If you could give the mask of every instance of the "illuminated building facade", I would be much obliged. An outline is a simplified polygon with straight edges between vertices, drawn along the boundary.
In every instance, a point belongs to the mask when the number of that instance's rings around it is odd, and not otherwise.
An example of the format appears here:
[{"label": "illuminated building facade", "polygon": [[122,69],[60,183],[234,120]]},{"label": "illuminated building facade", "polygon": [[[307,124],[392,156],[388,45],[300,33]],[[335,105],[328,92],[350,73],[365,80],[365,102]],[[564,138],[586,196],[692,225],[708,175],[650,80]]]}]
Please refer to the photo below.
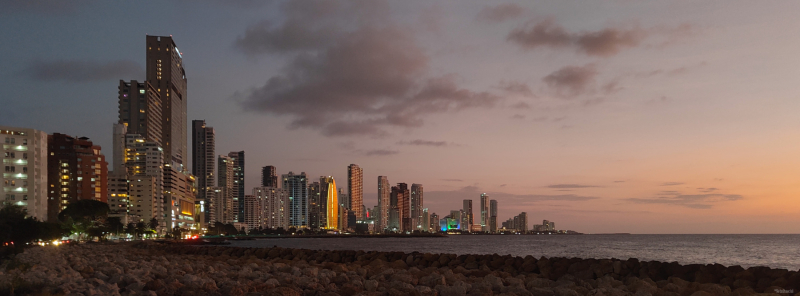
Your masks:
[{"label": "illuminated building facade", "polygon": [[410,192],[406,183],[398,183],[397,186],[392,186],[391,189],[390,199],[391,211],[396,212],[395,216],[389,215],[396,221],[389,221],[394,231],[411,231],[410,208]]},{"label": "illuminated building facade", "polygon": [[486,232],[490,231],[489,226],[490,218],[489,213],[490,215],[489,208],[489,197],[487,193],[482,193],[480,199],[480,203],[479,208],[480,206],[481,222],[481,231]]},{"label": "illuminated building facade", "polygon": [[363,212],[364,212],[363,197],[363,169],[355,164],[350,164],[348,167],[348,190],[347,194],[349,199],[349,204],[345,205],[346,207],[354,212],[357,220],[361,220],[365,219]]},{"label": "illuminated building facade", "polygon": [[319,203],[324,205],[324,207],[320,207],[320,215],[325,217],[319,221],[324,221],[320,227],[322,228],[331,230],[336,229],[340,229],[339,224],[341,224],[339,220],[341,213],[336,184],[334,178],[330,176],[325,177],[321,177],[319,182],[320,190],[320,198]]},{"label": "illuminated building facade", "polygon": [[428,211],[428,208],[423,208],[422,211],[421,228],[420,230],[424,232],[429,232],[430,230],[430,215]]},{"label": "illuminated building facade", "polygon": [[422,221],[423,193],[423,184],[412,184],[410,194],[410,209],[409,209],[412,226],[409,231],[418,230],[422,231]]},{"label": "illuminated building facade", "polygon": [[141,221],[147,223],[155,217],[162,229],[167,227],[165,210],[167,206],[164,197],[164,179],[163,150],[157,143],[148,141],[141,135],[128,133],[125,137],[126,141],[125,152],[125,165],[131,190],[129,197],[132,206],[129,212],[129,221],[134,223]]},{"label": "illuminated building facade", "polygon": [[161,135],[161,144],[164,150],[164,163],[170,164],[179,171],[183,171],[184,158],[188,156],[187,145],[187,82],[185,70],[182,61],[182,56],[171,36],[148,36],[146,38],[146,80],[156,91],[161,99],[162,104]]},{"label": "illuminated building facade", "polygon": [[250,195],[245,195],[243,199],[244,203],[243,209],[245,213],[244,217],[244,222],[246,226],[247,232],[251,231],[260,227],[263,228],[265,225],[265,217],[266,209],[265,198],[264,196]]},{"label": "illuminated building facade", "polygon": [[233,198],[234,176],[234,165],[233,161],[229,156],[223,155],[219,155],[217,164],[218,170],[217,176],[218,178],[218,188],[219,192],[215,197],[219,199],[216,201],[217,219],[218,221],[226,224],[234,223],[234,207]]},{"label": "illuminated building facade", "polygon": [[233,222],[244,222],[244,201],[245,189],[244,185],[245,175],[245,155],[244,151],[233,152],[229,152],[228,156],[231,160],[233,164],[233,173],[232,177],[233,181],[231,191],[233,203]]},{"label": "illuminated building facade", "polygon": [[275,229],[280,227],[286,229],[293,227],[290,223],[290,192],[284,188],[270,187],[254,187],[252,195],[262,200],[264,206],[263,209],[263,227]]},{"label": "illuminated building facade", "polygon": [[[107,163],[104,155],[100,153],[101,147],[93,144],[87,137],[74,137],[58,133],[47,136],[48,154],[47,158],[48,186],[50,192],[48,202],[48,221],[56,221],[59,212],[65,208],[70,203],[80,200],[94,200],[107,202]],[[24,173],[27,173],[27,168],[23,167]],[[24,185],[28,181],[22,181]]]},{"label": "illuminated building facade", "polygon": [[308,180],[304,171],[299,174],[294,174],[292,171],[287,174],[282,174],[282,189],[284,189],[288,192],[289,204],[289,224],[291,227],[302,228],[308,227],[308,209],[309,205],[308,200]]},{"label": "illuminated building facade", "polygon": [[390,196],[391,191],[387,176],[378,176],[378,208],[379,210],[377,214],[378,227],[378,231],[381,232],[389,227]]},{"label": "illuminated building facade", "polygon": [[43,221],[49,221],[48,208],[48,192],[52,191],[60,197],[63,195],[52,190],[48,190],[48,136],[45,132],[34,129],[0,126],[0,143],[2,143],[2,157],[4,170],[0,179],[0,186],[2,190],[0,201],[20,206],[27,210],[27,215]]}]

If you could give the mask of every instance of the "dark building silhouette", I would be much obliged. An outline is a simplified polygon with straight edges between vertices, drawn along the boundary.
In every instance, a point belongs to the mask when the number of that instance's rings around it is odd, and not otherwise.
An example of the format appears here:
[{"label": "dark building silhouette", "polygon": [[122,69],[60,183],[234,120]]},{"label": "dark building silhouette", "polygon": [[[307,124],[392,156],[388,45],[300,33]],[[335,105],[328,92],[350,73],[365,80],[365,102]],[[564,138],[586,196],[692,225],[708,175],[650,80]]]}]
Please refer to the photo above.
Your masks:
[{"label": "dark building silhouette", "polygon": [[266,166],[262,168],[262,186],[265,187],[279,187],[278,176],[277,177],[276,167],[272,166]]},{"label": "dark building silhouette", "polygon": [[118,89],[118,123],[125,125],[127,133],[141,135],[148,141],[162,145],[162,101],[160,95],[152,85],[148,82],[139,82],[135,80],[128,82],[121,80]]},{"label": "dark building silhouette", "polygon": [[244,211],[245,207],[244,203],[245,189],[245,151],[239,151],[237,152],[230,152],[228,155],[233,162],[233,188],[232,186],[233,202],[235,205],[236,213],[234,213],[234,222],[245,222]]},{"label": "dark building silhouette", "polygon": [[165,164],[185,165],[184,158],[188,156],[187,145],[187,81],[181,54],[171,36],[148,36],[146,38],[146,81],[154,88],[161,98],[162,106],[162,118],[161,122],[162,132],[161,141],[165,154]]},{"label": "dark building silhouette", "polygon": [[94,200],[107,202],[107,163],[104,156],[101,152],[101,147],[92,143],[89,138],[83,137],[78,138],[58,133],[48,136],[48,156],[47,161],[48,171],[48,216],[47,221],[57,221],[57,214],[70,203],[80,200]]}]

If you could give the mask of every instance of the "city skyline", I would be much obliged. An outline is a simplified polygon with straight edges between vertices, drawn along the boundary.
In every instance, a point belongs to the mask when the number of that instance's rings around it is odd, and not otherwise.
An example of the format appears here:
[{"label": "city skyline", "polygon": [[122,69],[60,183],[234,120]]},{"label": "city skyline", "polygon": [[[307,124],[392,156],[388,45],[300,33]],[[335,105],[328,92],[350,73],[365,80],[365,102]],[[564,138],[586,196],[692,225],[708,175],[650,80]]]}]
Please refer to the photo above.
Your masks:
[{"label": "city skyline", "polygon": [[[314,42],[289,44],[276,32],[314,10],[282,3],[211,3],[176,16],[175,22],[156,19],[181,9],[179,2],[167,3],[165,9],[147,17],[146,5],[98,3],[78,4],[76,8],[9,6],[0,22],[6,30],[0,30],[3,40],[20,40],[0,50],[4,57],[4,108],[0,109],[0,125],[89,138],[111,160],[111,123],[116,122],[120,82],[145,84],[154,73],[147,73],[142,45],[146,35],[174,36],[187,73],[187,85],[179,93],[188,92],[188,106],[170,102],[171,114],[185,125],[171,128],[172,134],[185,133],[175,160],[191,165],[186,128],[192,120],[204,120],[215,131],[216,156],[239,150],[248,154],[243,195],[260,185],[261,167],[275,165],[278,177],[289,172],[331,176],[345,186],[348,163],[363,168],[363,204],[370,209],[377,204],[376,176],[387,176],[391,184],[425,184],[424,208],[443,215],[461,207],[465,198],[477,202],[484,191],[500,204],[497,224],[524,211],[531,222],[550,218],[564,228],[585,232],[680,233],[798,233],[795,177],[800,173],[795,148],[800,139],[793,111],[800,107],[792,92],[791,50],[797,39],[771,40],[756,33],[765,28],[780,29],[785,24],[781,17],[762,20],[756,16],[788,14],[799,4],[734,9],[709,3],[719,16],[692,13],[689,4],[600,2],[577,7],[560,3],[482,2],[410,4],[375,2],[361,12],[349,12],[350,3],[334,1],[306,28]],[[383,90],[377,94],[401,101],[391,112],[378,108],[378,103],[326,85],[328,67],[355,65],[323,58],[323,53],[349,55],[354,50],[405,62],[381,64],[397,73],[371,72],[354,66],[350,74],[376,87],[430,90],[405,96]],[[266,81],[282,82],[287,89],[313,96],[312,85],[351,100],[291,103]],[[323,81],[287,81],[286,66],[297,72],[316,71]],[[305,68],[297,68],[299,51],[317,55]],[[220,17],[205,24],[195,18],[214,10]],[[424,96],[448,91],[450,100],[436,100]],[[745,46],[736,40],[740,34],[754,40]],[[754,65],[747,57],[771,57]],[[315,123],[307,112],[323,114]],[[387,20],[383,26],[373,23],[378,16]],[[739,19],[736,27],[726,19]],[[259,103],[273,103],[275,110]]]}]

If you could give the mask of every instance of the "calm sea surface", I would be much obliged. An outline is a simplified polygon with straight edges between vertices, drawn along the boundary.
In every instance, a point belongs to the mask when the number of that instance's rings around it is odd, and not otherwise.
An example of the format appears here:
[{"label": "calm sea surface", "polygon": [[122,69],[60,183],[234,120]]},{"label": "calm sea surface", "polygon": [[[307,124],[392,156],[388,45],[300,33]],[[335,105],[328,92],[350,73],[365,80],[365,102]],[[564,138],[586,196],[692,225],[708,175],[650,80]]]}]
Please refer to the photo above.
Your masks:
[{"label": "calm sea surface", "polygon": [[740,265],[746,268],[752,266],[765,266],[795,270],[800,269],[800,235],[493,235],[489,236],[475,235],[451,235],[446,238],[341,238],[263,239],[247,241],[233,241],[231,246],[248,247],[282,247],[312,249],[380,251],[389,251],[468,254],[493,254],[521,256],[531,255],[537,258],[542,257],[616,258],[621,259],[635,258],[646,261],[676,262],[683,264],[703,264],[718,263],[726,266]]}]

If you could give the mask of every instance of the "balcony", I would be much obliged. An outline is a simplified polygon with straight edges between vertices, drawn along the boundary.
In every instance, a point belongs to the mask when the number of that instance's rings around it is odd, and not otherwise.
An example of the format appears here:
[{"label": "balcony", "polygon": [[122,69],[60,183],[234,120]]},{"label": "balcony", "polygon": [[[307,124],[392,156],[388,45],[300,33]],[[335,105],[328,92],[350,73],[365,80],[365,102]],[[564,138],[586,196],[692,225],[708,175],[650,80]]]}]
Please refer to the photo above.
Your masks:
[{"label": "balcony", "polygon": [[28,164],[28,160],[22,159],[3,159],[3,163],[6,164],[22,165],[26,165]]}]

